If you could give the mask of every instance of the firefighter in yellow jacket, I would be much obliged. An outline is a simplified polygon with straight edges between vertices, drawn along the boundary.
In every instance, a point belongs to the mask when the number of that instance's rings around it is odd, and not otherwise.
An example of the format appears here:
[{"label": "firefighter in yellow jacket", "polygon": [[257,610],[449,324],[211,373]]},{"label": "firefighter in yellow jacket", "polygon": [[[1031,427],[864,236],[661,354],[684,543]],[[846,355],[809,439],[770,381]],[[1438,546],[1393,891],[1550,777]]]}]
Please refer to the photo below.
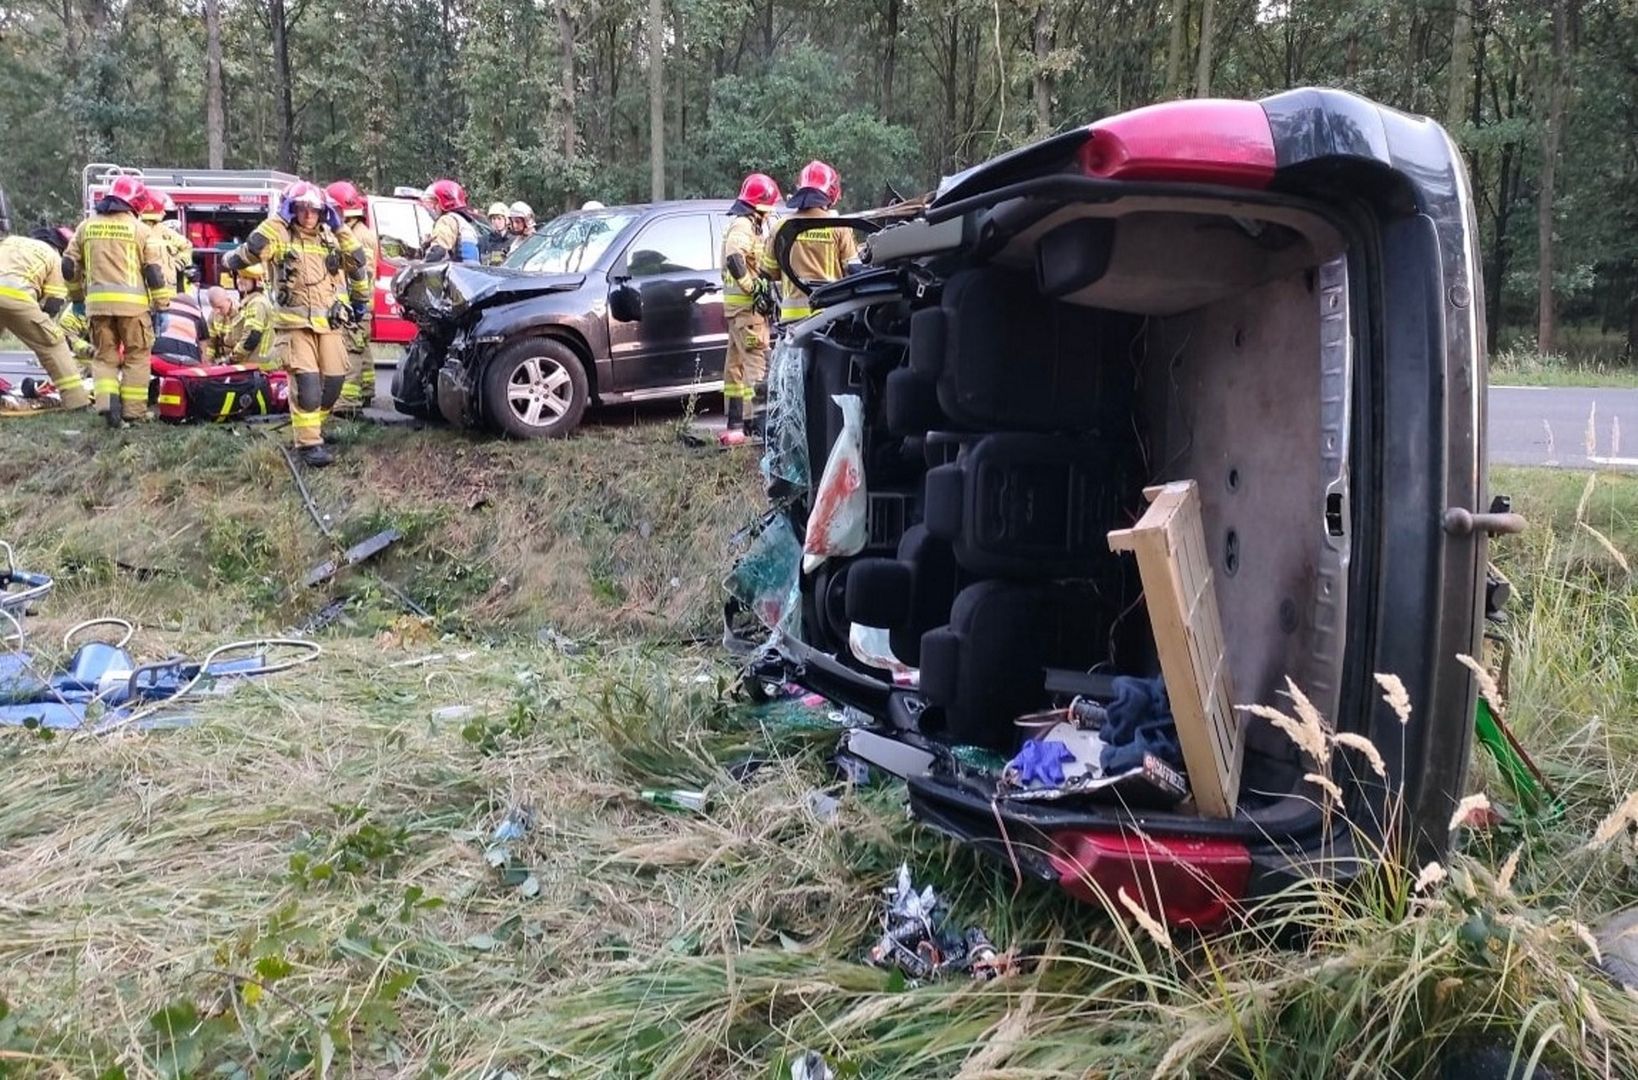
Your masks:
[{"label": "firefighter in yellow jacket", "polygon": [[95,212],[78,226],[64,256],[63,267],[71,295],[84,298],[94,349],[93,386],[98,408],[105,413],[111,426],[147,419],[151,347],[155,338],[151,315],[167,307],[173,292],[170,258],[154,230],[136,216],[149,197],[145,186],[134,176],[118,176],[95,207]]},{"label": "firefighter in yellow jacket", "polygon": [[[264,220],[241,246],[225,256],[223,265],[232,273],[254,265],[268,266],[268,288],[273,304],[274,347],[291,377],[290,411],[295,444],[304,463],[321,468],[334,460],[324,442],[323,425],[338,397],[347,372],[346,350],[341,331],[348,319],[363,319],[369,302],[366,255],[354,236],[340,227],[339,216],[329,207],[323,190],[308,181],[296,181],[284,191],[276,216]],[[345,275],[350,305],[337,298],[336,274]]]},{"label": "firefighter in yellow jacket", "polygon": [[[370,345],[371,337],[371,316],[367,310],[365,316],[351,324],[344,333],[349,363],[348,375],[336,407],[337,412],[356,412],[370,405],[376,394],[374,360]],[[347,181],[337,181],[327,186],[326,195],[343,219],[343,230],[350,232],[365,252],[370,290],[373,298],[375,269],[379,255],[377,236],[365,221],[367,205],[365,197],[354,184]]]},{"label": "firefighter in yellow jacket", "polygon": [[781,196],[776,182],[766,174],[754,173],[746,177],[730,212],[731,220],[723,240],[723,300],[728,329],[728,339],[723,388],[727,426],[720,441],[735,446],[756,430],[755,404],[763,393],[769,340],[768,318],[776,311],[773,287],[765,261],[766,220]]},{"label": "firefighter in yellow jacket", "polygon": [[[859,258],[856,238],[852,230],[844,227],[809,228],[793,238],[788,259],[799,279],[812,283],[838,281]],[[833,217],[835,204],[840,199],[841,187],[839,173],[827,163],[816,160],[803,167],[799,175],[796,190],[787,203],[796,212],[785,221]],[[774,236],[771,230],[764,261],[781,278],[780,319],[782,323],[796,322],[813,314],[806,292],[781,270],[774,254]]]},{"label": "firefighter in yellow jacket", "polygon": [[179,221],[173,217],[167,223],[166,216],[177,213],[175,203],[169,195],[149,189],[145,205],[140,209],[139,216],[154,232],[168,255],[172,270],[176,275],[175,289],[184,290],[189,280],[195,277],[193,262],[193,247],[182,233]]},{"label": "firefighter in yellow jacket", "polygon": [[234,278],[240,297],[238,309],[228,335],[230,345],[229,362],[237,364],[252,364],[267,370],[279,366],[270,360],[273,331],[273,311],[271,302],[264,288],[265,270],[261,264],[241,268]]},{"label": "firefighter in yellow jacket", "polygon": [[10,332],[33,351],[60,393],[64,408],[79,409],[91,404],[87,388],[70,351],[65,334],[55,319],[68,305],[68,291],[62,272],[62,238],[56,230],[44,230],[35,237],[10,236],[9,210],[4,193],[0,191],[0,329]]}]

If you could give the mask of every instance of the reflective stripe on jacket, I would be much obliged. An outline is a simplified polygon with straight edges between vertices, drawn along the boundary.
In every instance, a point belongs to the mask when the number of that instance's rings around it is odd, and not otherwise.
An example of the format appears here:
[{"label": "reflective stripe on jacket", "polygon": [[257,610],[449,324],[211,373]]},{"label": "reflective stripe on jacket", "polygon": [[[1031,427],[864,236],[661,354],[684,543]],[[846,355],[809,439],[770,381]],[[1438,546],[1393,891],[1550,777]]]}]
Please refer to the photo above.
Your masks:
[{"label": "reflective stripe on jacket", "polygon": [[[792,242],[789,259],[792,268],[803,280],[828,282],[838,280],[844,275],[846,265],[858,258],[857,240],[850,228],[815,228],[801,233]],[[791,278],[781,274],[781,321],[791,321],[808,317],[813,313],[807,296]],[[811,208],[795,212],[791,218],[799,220],[833,217],[835,212],[817,208]],[[770,266],[778,266],[773,251],[774,236],[770,235],[765,256]]]},{"label": "reflective stripe on jacket", "polygon": [[268,268],[266,290],[274,305],[273,329],[310,329],[321,333],[339,329],[331,324],[331,311],[338,298],[335,274],[345,275],[348,297],[355,302],[369,303],[370,287],[366,269],[368,258],[358,240],[344,228],[339,234],[323,224],[312,230],[302,230],[274,217],[262,222],[247,241],[230,256],[238,265],[265,264]]},{"label": "reflective stripe on jacket", "polygon": [[61,270],[61,257],[55,249],[44,242],[23,236],[0,237],[0,297],[40,304],[47,299],[67,299],[68,292]]},{"label": "reflective stripe on jacket", "polygon": [[[723,304],[728,311],[750,307],[754,301],[753,292],[763,259],[763,228],[751,215],[740,215],[732,218],[723,238],[722,264]],[[733,255],[744,259],[746,271],[742,277],[736,277],[728,266]]]},{"label": "reflective stripe on jacket", "polygon": [[112,213],[95,213],[79,225],[66,253],[75,270],[75,280],[69,283],[72,291],[82,293],[88,316],[132,316],[163,309],[174,294],[167,252],[155,231],[126,210]]}]

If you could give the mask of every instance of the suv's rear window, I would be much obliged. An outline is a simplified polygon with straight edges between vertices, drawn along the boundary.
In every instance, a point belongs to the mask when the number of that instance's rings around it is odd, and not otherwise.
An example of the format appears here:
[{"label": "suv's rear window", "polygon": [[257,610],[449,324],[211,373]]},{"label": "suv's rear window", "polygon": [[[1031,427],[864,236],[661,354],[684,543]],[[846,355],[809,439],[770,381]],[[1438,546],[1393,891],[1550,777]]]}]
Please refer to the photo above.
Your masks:
[{"label": "suv's rear window", "polygon": [[638,216],[636,211],[613,210],[564,214],[541,227],[534,236],[524,241],[505,261],[506,266],[535,272],[550,273],[577,273],[594,265],[614,240]]}]

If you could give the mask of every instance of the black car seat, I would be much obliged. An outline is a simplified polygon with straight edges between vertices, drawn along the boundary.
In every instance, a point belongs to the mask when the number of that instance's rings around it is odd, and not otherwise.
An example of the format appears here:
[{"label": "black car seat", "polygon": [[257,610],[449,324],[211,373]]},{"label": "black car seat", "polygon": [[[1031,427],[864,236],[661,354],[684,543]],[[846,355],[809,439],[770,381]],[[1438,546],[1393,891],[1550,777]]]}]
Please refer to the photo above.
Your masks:
[{"label": "black car seat", "polygon": [[949,624],[924,634],[920,651],[920,687],[929,702],[942,709],[947,736],[958,742],[1012,751],[1019,736],[1012,720],[1041,706],[1045,695],[1045,673],[1048,668],[1085,670],[1104,657],[1111,617],[1110,605],[1092,589],[1067,583],[1031,585],[990,579],[962,589],[951,608]]},{"label": "black car seat", "polygon": [[1106,412],[1101,408],[1111,365],[1103,363],[1107,321],[1099,310],[1042,297],[1032,276],[985,267],[958,272],[945,282],[938,305],[914,313],[910,324],[910,362],[912,374],[935,385],[940,410],[958,427],[980,430],[1065,431],[1096,427]]},{"label": "black car seat", "polygon": [[846,615],[850,622],[888,629],[894,656],[910,666],[919,666],[923,633],[947,623],[963,578],[950,545],[931,536],[925,526],[916,525],[906,531],[898,547],[896,558],[871,558],[856,560],[849,573],[846,589]]},{"label": "black car seat", "polygon": [[1126,466],[1127,448],[1103,440],[997,432],[962,445],[954,461],[929,470],[925,485],[925,523],[930,534],[951,544],[962,568],[975,576],[1039,579],[1100,577],[1114,560],[1106,540],[1108,530],[1124,523],[1122,508],[1138,495],[1139,483]]}]

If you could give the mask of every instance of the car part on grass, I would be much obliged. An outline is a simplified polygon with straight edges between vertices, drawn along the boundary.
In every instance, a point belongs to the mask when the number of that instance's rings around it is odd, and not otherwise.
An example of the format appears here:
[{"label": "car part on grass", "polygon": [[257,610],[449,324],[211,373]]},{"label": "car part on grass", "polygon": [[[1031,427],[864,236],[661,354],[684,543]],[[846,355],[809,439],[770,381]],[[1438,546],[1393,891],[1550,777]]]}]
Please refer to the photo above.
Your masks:
[{"label": "car part on grass", "polygon": [[881,937],[868,949],[865,959],[872,966],[897,970],[916,983],[964,973],[977,980],[987,980],[1013,973],[1014,963],[1010,955],[999,953],[985,932],[976,926],[960,930],[949,926],[947,904],[930,884],[917,892],[907,864],[901,864],[894,887],[883,890],[884,908],[881,918]]},{"label": "car part on grass", "polygon": [[312,587],[330,580],[342,569],[358,565],[378,555],[403,538],[401,532],[395,528],[388,528],[348,548],[338,560],[328,560],[310,570],[304,582],[305,587]]},{"label": "car part on grass", "polygon": [[767,629],[777,635],[789,626],[799,607],[802,546],[784,514],[768,513],[756,524],[749,546],[731,570],[726,581],[726,587],[731,596],[755,615]]},{"label": "car part on grass", "polygon": [[[337,538],[327,516],[321,513],[296,463],[294,454],[288,446],[281,446],[281,452],[304,506],[322,534],[333,543],[337,543]],[[385,578],[377,578],[383,589],[392,595],[409,611],[421,618],[431,620],[431,614],[400,588]]]}]

